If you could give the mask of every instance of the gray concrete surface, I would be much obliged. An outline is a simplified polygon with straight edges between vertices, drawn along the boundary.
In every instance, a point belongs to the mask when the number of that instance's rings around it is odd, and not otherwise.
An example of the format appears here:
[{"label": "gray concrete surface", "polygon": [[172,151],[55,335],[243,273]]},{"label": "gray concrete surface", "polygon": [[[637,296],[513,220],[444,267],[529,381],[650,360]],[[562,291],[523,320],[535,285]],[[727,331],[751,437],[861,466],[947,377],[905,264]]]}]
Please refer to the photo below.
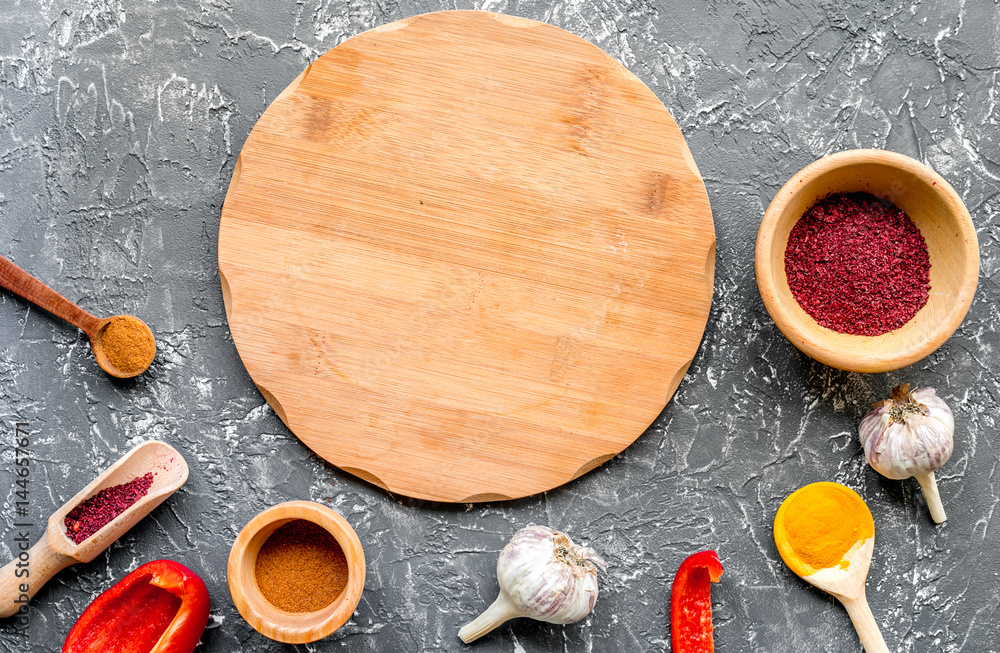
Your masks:
[{"label": "gray concrete surface", "polygon": [[[806,482],[837,479],[864,495],[877,519],[878,537],[867,590],[891,651],[1000,652],[1000,438],[997,434],[1000,240],[1000,7],[992,0],[798,2],[793,0],[705,0],[440,3],[386,0],[146,0],[0,0],[0,251],[96,314],[135,313],[151,324],[162,346],[151,371],[135,381],[117,382],[98,371],[82,333],[0,291],[0,559],[15,552],[14,438],[17,421],[31,429],[30,519],[38,536],[48,515],[136,442],[158,437],[181,449],[192,468],[185,488],[96,560],[61,572],[32,601],[27,639],[10,620],[0,621],[0,651],[56,651],[84,606],[123,575],[151,558],[175,558],[203,575],[214,605],[200,651],[460,651],[457,629],[495,598],[495,555],[516,529],[531,522],[551,525],[596,548],[610,563],[596,608],[585,621],[565,627],[516,620],[475,644],[474,651],[669,651],[668,587],[680,560],[697,549],[716,548],[727,571],[713,593],[718,652],[860,652],[846,612],[783,568],[771,539],[771,521],[782,498]],[[676,396],[653,426],[628,451],[580,480],[541,496],[500,504],[446,507],[388,495],[320,461],[285,428],[248,379],[227,330],[216,265],[216,240],[221,205],[240,146],[267,105],[309,62],[354,33],[413,14],[453,8],[493,10],[548,21],[594,42],[624,63],[661,98],[683,130],[706,181],[718,232],[714,307],[700,352]],[[773,194],[795,171],[824,154],[853,147],[882,147],[921,159],[947,177],[968,204],[980,236],[982,267],[976,303],[955,336],[926,360],[893,374],[859,375],[832,370],[799,354],[774,327],[758,296],[752,264],[756,227]],[[259,510],[296,497],[334,506],[355,526],[368,552],[368,583],[356,614],[342,630],[316,645],[290,648],[262,638],[239,617],[228,595],[224,563],[238,530]],[[915,482],[887,481],[867,467],[854,433],[865,408],[902,380],[936,387],[957,414],[955,455],[939,475],[949,521],[933,525]]]}]

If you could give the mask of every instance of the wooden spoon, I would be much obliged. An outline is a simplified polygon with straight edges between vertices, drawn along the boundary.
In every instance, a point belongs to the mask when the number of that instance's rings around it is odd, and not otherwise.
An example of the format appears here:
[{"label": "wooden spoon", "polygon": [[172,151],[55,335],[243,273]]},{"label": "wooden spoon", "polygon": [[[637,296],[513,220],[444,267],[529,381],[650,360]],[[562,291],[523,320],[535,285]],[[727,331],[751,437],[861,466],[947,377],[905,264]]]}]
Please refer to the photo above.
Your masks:
[{"label": "wooden spoon", "polygon": [[[0,255],[0,284],[12,292],[81,329],[87,334],[97,363],[106,373],[119,378],[129,378],[139,375],[149,367],[155,355],[155,340],[148,326],[138,318],[128,315],[118,315],[102,319],[95,316],[70,301],[6,258]],[[107,344],[111,338],[121,348],[125,346],[140,356],[125,363],[109,358]]]},{"label": "wooden spoon", "polygon": [[[786,498],[775,517],[774,536],[777,547],[784,562],[793,572],[807,582],[820,589],[831,594],[844,605],[852,621],[866,653],[890,653],[888,648],[866,600],[865,585],[872,557],[874,544],[874,523],[870,512],[861,497],[851,489],[837,483],[822,483],[817,485],[834,486],[852,501],[856,500],[863,507],[862,516],[865,521],[859,525],[859,530],[870,532],[870,536],[856,542],[844,555],[838,564],[818,570],[800,558],[796,550],[796,543],[791,541],[784,521],[796,507],[793,497],[811,486],[802,488]],[[824,515],[828,523],[840,523],[849,518],[847,514]]]},{"label": "wooden spoon", "polygon": [[[188,478],[188,467],[183,457],[172,447],[160,441],[150,441],[133,448],[92,482],[67,502],[48,519],[46,531],[31,548],[27,548],[29,530],[21,531],[27,525],[15,523],[18,556],[0,570],[0,617],[8,617],[14,614],[34,596],[48,580],[61,570],[76,563],[91,561],[179,488]],[[153,482],[146,495],[81,543],[76,544],[66,536],[65,518],[72,509],[104,488],[116,486],[145,475],[148,471],[154,473]]]}]

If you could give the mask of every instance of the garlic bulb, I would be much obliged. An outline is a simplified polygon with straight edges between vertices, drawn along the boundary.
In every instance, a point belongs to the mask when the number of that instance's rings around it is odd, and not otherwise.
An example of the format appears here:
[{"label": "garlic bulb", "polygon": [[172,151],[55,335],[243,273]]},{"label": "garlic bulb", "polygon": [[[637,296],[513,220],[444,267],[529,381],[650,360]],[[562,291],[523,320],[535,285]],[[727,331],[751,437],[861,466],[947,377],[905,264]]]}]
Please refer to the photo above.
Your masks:
[{"label": "garlic bulb", "polygon": [[945,521],[946,515],[940,499],[934,474],[952,455],[953,447],[954,421],[952,412],[931,387],[910,391],[910,383],[893,387],[891,398],[874,405],[872,410],[863,418],[859,427],[859,435],[868,462],[876,471],[891,479],[916,478],[922,487],[933,519],[938,523]]},{"label": "garlic bulb", "polygon": [[598,591],[596,563],[603,571],[607,565],[591,548],[575,546],[569,537],[548,527],[533,525],[520,529],[500,553],[497,564],[497,575],[500,587],[499,596],[487,610],[460,630],[459,636],[466,643],[471,642],[513,618],[528,617],[555,624],[566,624],[580,620],[590,613],[597,599]]}]

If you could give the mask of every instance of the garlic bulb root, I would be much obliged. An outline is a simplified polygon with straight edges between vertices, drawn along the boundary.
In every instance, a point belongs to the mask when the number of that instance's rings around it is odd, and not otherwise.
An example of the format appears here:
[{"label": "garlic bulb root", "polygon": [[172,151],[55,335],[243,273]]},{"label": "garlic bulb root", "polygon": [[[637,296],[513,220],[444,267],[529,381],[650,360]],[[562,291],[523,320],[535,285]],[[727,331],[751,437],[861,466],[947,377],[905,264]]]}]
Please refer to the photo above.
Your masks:
[{"label": "garlic bulb root", "polygon": [[502,592],[489,608],[472,621],[461,628],[458,636],[466,643],[470,643],[498,627],[512,618],[526,616],[514,607]]},{"label": "garlic bulb root", "polygon": [[598,595],[597,570],[595,565],[606,570],[606,564],[592,548],[576,546],[567,535],[547,527],[532,525],[519,530],[498,555],[497,574],[500,590],[498,597],[486,611],[459,631],[460,638],[468,644],[514,617],[527,617],[555,624],[565,624],[577,621],[587,616],[593,608]]},{"label": "garlic bulb root", "polygon": [[934,473],[933,471],[925,475],[914,475],[916,479],[919,483],[925,496],[932,519],[937,523],[942,523],[947,519],[944,507],[940,497]]}]

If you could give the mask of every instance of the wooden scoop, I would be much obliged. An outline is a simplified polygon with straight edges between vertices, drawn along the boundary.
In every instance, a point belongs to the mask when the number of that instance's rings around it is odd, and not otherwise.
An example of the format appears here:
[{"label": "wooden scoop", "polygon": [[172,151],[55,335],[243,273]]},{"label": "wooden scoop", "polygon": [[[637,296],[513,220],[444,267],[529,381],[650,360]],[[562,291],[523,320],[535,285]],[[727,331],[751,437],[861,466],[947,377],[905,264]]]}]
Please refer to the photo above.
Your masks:
[{"label": "wooden scoop", "polygon": [[[106,373],[119,378],[129,378],[139,375],[149,367],[155,355],[155,340],[148,326],[138,318],[128,315],[119,315],[103,319],[95,316],[70,301],[6,258],[0,255],[0,285],[37,306],[61,318],[84,331],[88,337],[97,363]],[[142,345],[138,350],[146,354],[137,360],[131,360],[125,365],[109,357],[106,342],[110,325],[126,325],[127,329],[112,329],[111,336],[120,339],[127,338],[132,343]]]},{"label": "wooden scoop", "polygon": [[[31,548],[27,548],[27,531],[15,530],[16,558],[0,570],[0,617],[8,617],[14,614],[34,596],[48,580],[61,570],[76,563],[91,561],[180,487],[188,478],[188,467],[185,460],[174,448],[160,441],[150,441],[132,449],[48,518],[46,531]],[[77,545],[66,536],[65,518],[72,509],[105,488],[126,483],[138,477],[144,476],[148,471],[154,474],[152,485],[147,494],[87,539]]]},{"label": "wooden scoop", "polygon": [[[774,531],[775,543],[784,562],[799,577],[816,587],[831,594],[844,605],[853,623],[866,653],[890,653],[866,600],[865,585],[872,557],[874,544],[874,521],[863,499],[851,489],[836,483],[816,483],[801,488],[785,499],[775,516]],[[800,557],[799,552],[803,547],[792,539],[786,527],[786,521],[802,504],[796,505],[795,497],[815,486],[829,486],[825,490],[838,493],[841,500],[860,503],[858,532],[871,534],[855,542],[833,566],[818,569]],[[850,518],[850,513],[842,514],[822,514],[822,521],[829,525],[853,527],[843,521]]]}]

